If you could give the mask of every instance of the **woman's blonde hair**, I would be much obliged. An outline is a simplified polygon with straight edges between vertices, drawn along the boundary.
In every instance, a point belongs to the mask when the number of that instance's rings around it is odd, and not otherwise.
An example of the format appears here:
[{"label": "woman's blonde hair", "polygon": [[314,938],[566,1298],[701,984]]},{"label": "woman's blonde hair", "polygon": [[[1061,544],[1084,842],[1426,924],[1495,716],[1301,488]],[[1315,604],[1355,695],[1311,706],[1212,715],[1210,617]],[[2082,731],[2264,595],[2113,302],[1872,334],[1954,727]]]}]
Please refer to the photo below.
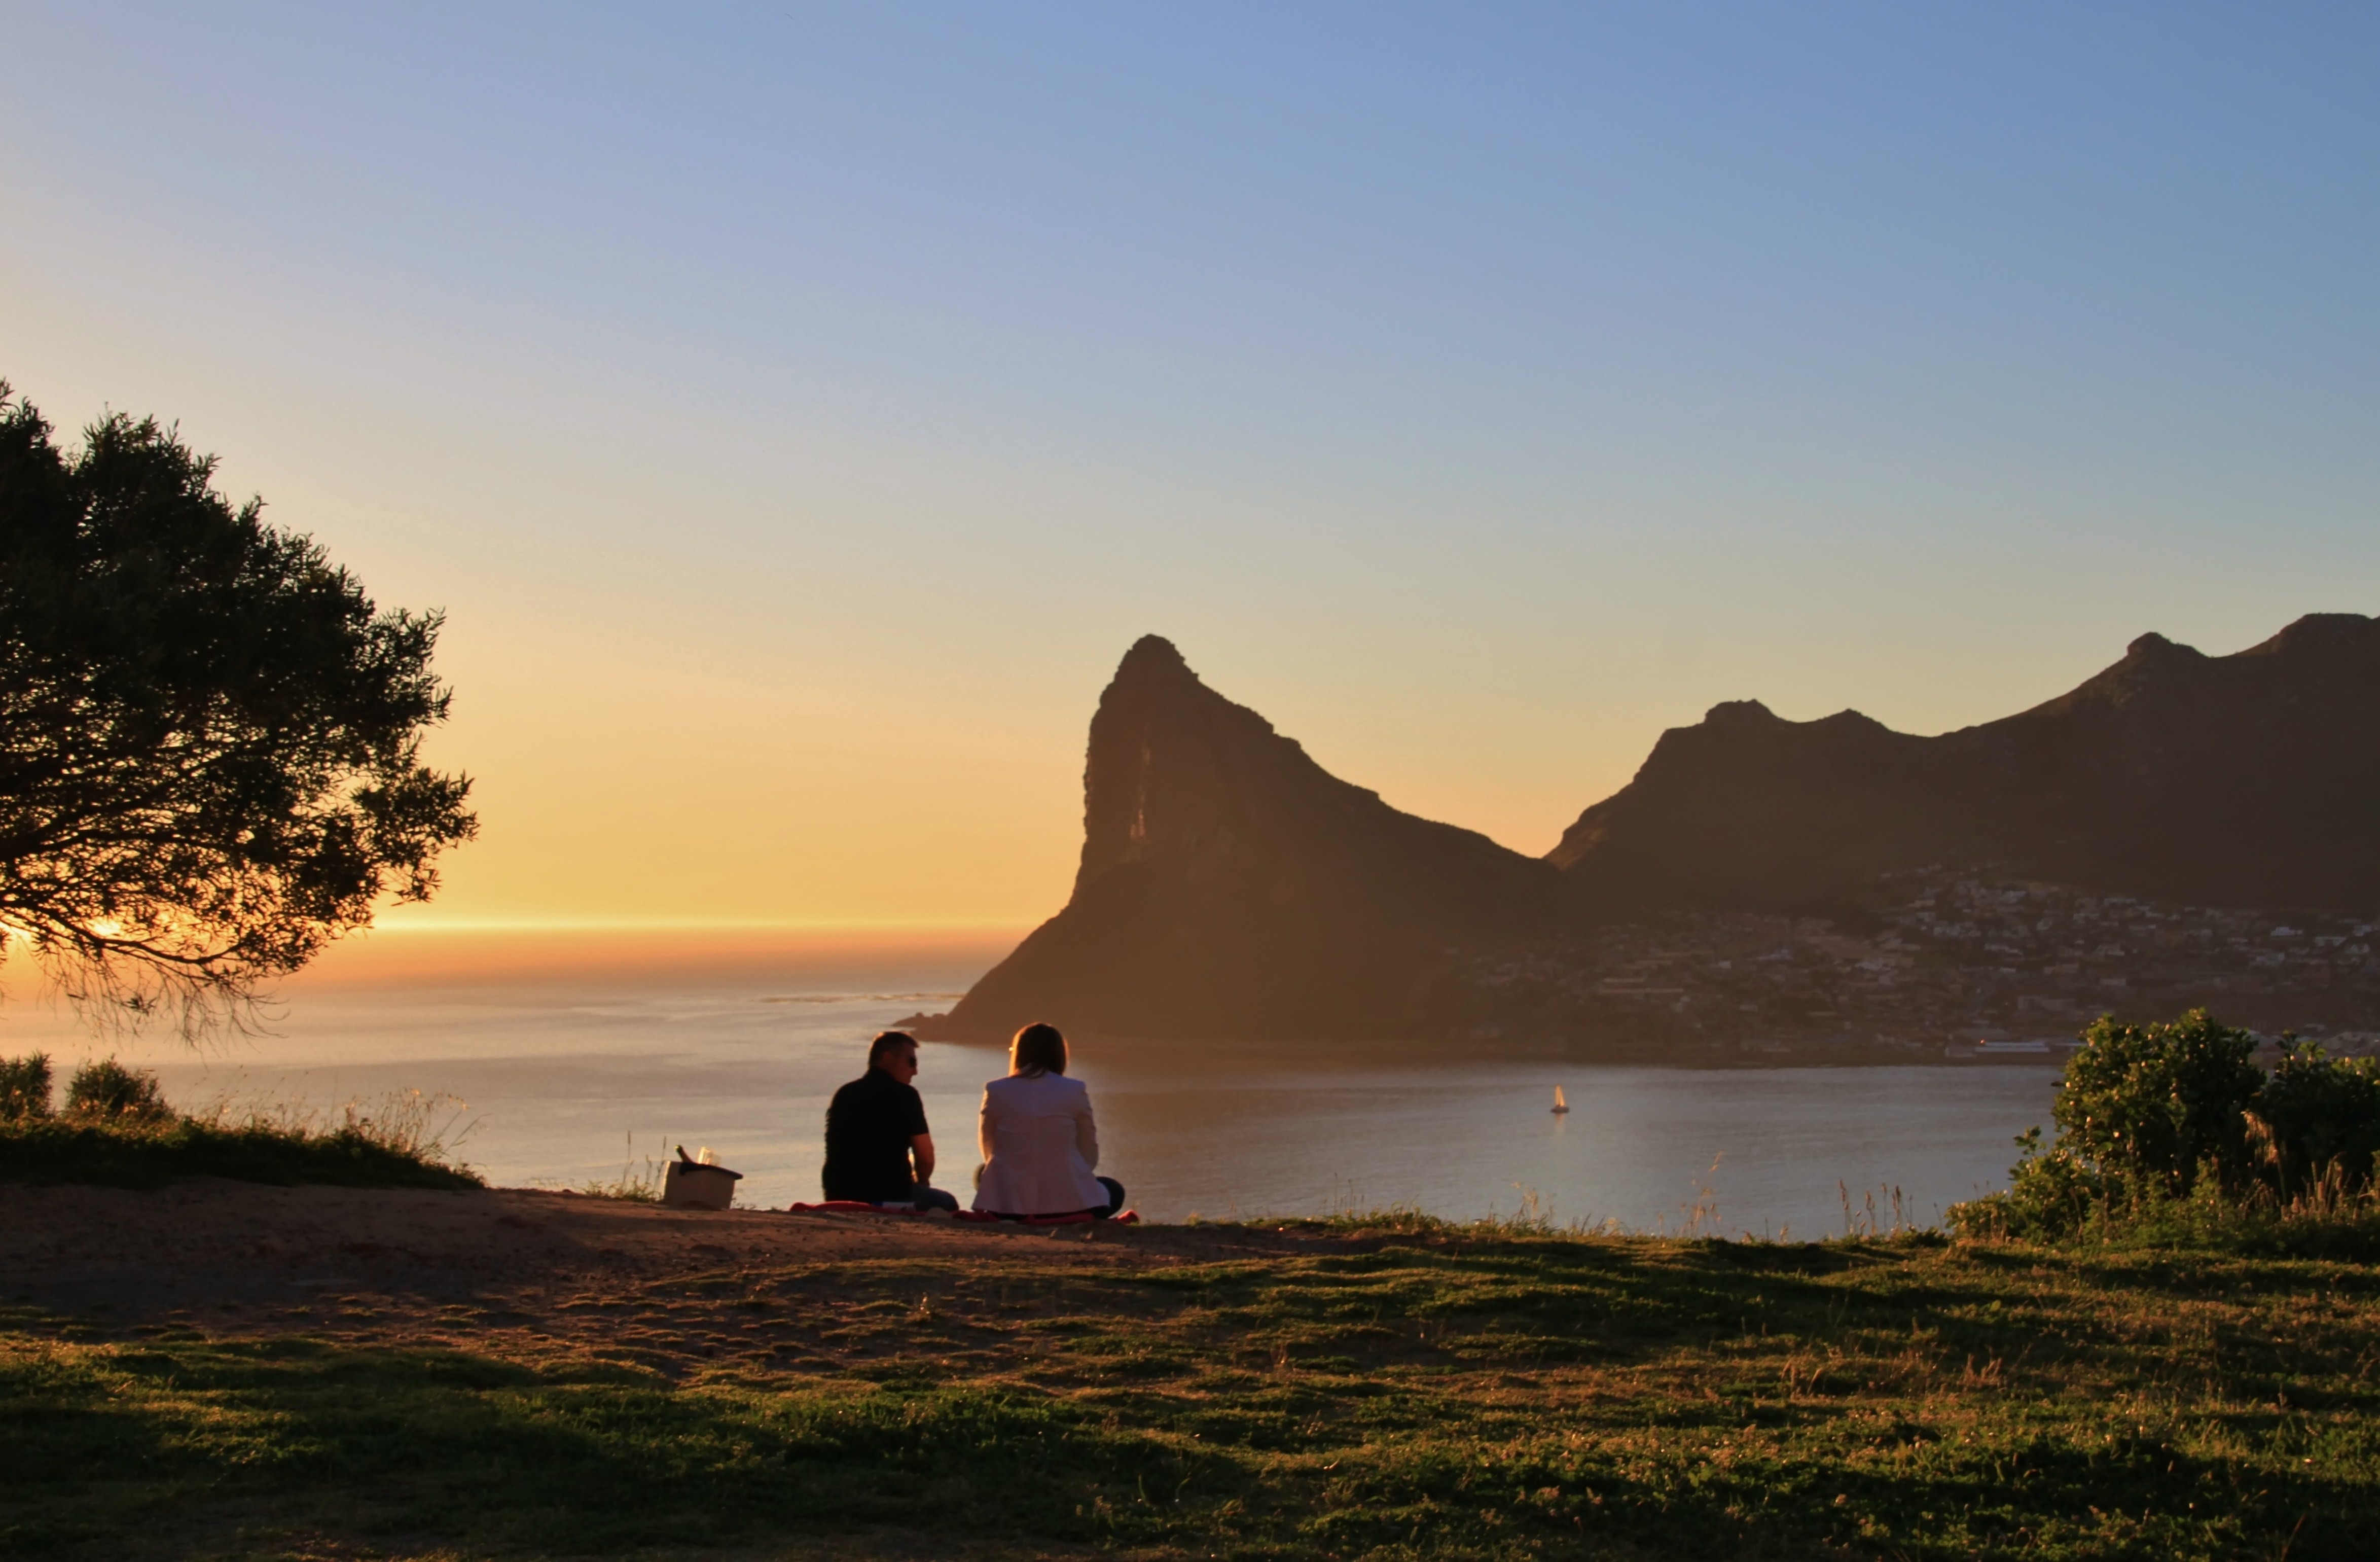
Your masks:
[{"label": "woman's blonde hair", "polygon": [[1050,1073],[1064,1074],[1068,1061],[1067,1046],[1062,1032],[1052,1025],[1037,1022],[1026,1026],[1016,1032],[1012,1043],[1010,1074],[1014,1076],[1038,1077]]}]

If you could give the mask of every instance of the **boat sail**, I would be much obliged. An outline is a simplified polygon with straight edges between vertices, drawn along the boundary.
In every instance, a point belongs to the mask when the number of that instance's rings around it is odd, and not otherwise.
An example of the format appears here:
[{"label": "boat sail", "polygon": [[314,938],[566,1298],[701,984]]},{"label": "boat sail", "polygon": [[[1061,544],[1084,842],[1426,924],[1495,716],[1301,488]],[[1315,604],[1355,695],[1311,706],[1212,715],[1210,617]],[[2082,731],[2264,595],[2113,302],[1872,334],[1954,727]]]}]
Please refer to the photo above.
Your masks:
[{"label": "boat sail", "polygon": [[1552,1113],[1559,1115],[1567,1113],[1571,1110],[1567,1104],[1562,1086],[1557,1085],[1554,1089],[1554,1104],[1551,1109]]}]

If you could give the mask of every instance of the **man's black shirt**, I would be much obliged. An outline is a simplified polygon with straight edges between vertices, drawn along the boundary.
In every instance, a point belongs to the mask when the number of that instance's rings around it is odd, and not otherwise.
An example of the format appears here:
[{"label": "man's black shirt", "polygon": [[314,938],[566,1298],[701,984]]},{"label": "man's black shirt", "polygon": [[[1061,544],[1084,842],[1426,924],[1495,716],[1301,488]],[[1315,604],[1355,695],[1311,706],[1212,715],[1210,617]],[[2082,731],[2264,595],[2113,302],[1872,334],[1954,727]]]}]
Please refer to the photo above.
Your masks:
[{"label": "man's black shirt", "polygon": [[913,1137],[929,1131],[919,1092],[873,1066],[864,1076],[838,1089],[826,1115],[826,1157],[822,1177],[826,1199],[880,1202],[907,1201],[913,1190],[910,1153]]}]

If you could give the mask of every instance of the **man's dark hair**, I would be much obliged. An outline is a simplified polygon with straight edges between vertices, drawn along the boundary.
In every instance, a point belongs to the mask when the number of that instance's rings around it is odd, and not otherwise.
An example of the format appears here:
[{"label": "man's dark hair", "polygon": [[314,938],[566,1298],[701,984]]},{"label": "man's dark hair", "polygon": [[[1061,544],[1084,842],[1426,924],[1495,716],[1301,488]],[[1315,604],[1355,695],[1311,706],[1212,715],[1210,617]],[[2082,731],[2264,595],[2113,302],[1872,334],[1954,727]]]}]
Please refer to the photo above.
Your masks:
[{"label": "man's dark hair", "polygon": [[917,1044],[916,1039],[909,1033],[898,1031],[887,1031],[877,1035],[870,1043],[867,1066],[873,1069],[881,1067],[887,1053],[896,1046],[906,1045],[914,1048]]}]

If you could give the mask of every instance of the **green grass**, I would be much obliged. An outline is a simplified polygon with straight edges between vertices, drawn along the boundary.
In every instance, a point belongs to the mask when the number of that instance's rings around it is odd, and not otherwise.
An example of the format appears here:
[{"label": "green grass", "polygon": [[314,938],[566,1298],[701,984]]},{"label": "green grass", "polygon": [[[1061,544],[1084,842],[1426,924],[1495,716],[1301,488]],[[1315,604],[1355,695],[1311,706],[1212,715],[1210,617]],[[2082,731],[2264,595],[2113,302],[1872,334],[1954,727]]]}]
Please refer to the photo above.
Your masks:
[{"label": "green grass", "polygon": [[362,1187],[480,1187],[480,1178],[447,1162],[441,1147],[369,1117],[349,1113],[338,1126],[325,1129],[304,1120],[188,1117],[102,1118],[42,1117],[0,1122],[0,1182],[71,1183],[145,1189],[195,1177],[216,1177],[282,1185],[311,1183]]},{"label": "green grass", "polygon": [[1093,1269],[1026,1245],[982,1257],[729,1269],[698,1281],[598,1292],[561,1305],[686,1341],[682,1354],[647,1365],[514,1348],[426,1349],[298,1336],[213,1343],[188,1331],[103,1340],[68,1319],[19,1313],[0,1329],[0,1555],[545,1556],[721,1549],[759,1554],[1120,1552],[1195,1556],[2365,1558],[2380,1554],[2380,1279],[2358,1263],[2202,1252],[1945,1246],[1938,1239],[1797,1246],[1338,1226],[1286,1255],[1179,1267]]}]

